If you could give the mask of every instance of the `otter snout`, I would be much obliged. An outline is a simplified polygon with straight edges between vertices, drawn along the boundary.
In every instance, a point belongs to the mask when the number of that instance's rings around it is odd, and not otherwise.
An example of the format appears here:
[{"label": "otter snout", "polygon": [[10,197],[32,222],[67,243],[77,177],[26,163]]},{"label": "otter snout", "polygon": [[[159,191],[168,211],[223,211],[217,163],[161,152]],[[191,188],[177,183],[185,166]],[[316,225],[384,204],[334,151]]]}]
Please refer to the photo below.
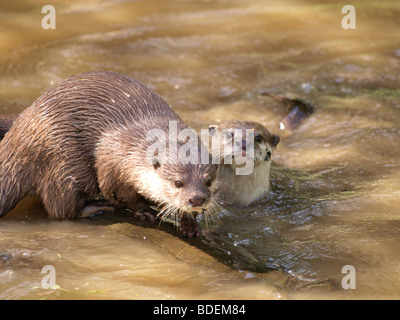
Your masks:
[{"label": "otter snout", "polygon": [[192,207],[202,207],[206,201],[206,198],[202,196],[195,196],[189,199],[189,205]]},{"label": "otter snout", "polygon": [[246,156],[248,144],[246,140],[242,140],[241,145],[242,152],[242,156]]}]

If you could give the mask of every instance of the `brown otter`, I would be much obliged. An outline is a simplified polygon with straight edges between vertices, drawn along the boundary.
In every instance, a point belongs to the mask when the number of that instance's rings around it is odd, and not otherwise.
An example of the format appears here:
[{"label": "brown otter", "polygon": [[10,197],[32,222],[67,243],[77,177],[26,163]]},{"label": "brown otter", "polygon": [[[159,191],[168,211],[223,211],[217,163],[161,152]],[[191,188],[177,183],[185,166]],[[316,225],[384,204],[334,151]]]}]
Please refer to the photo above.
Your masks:
[{"label": "brown otter", "polygon": [[[210,187],[215,176],[216,166],[209,164],[200,164],[191,162],[183,164],[178,161],[170,161],[170,152],[162,158],[155,153],[150,162],[147,153],[150,143],[146,133],[154,129],[168,131],[170,123],[174,122],[178,130],[188,129],[186,125],[165,101],[157,94],[138,81],[124,75],[110,72],[88,72],[71,77],[42,95],[18,117],[0,144],[0,216],[6,215],[25,195],[37,195],[41,197],[45,208],[51,218],[56,219],[75,218],[114,206],[119,207],[127,207],[134,211],[141,196],[161,207],[166,206],[169,212],[175,210],[179,213],[182,232],[189,236],[199,236],[200,232],[191,212],[204,210],[212,206],[213,196]],[[99,193],[110,203],[105,205],[91,202]]]},{"label": "brown otter", "polygon": [[[259,123],[251,121],[229,120],[217,126],[209,126],[210,134],[217,145],[213,146],[211,138],[211,153],[218,156],[222,165],[219,166],[217,177],[216,188],[218,189],[219,197],[225,201],[238,207],[244,207],[256,203],[266,197],[270,190],[270,179],[271,157],[273,151],[280,140],[279,136],[270,133],[264,126]],[[243,175],[236,169],[245,167],[245,163],[237,163],[240,161],[234,161],[241,156],[246,160],[246,166],[249,161],[252,166],[249,166],[247,172],[243,171]],[[235,139],[235,134],[239,134],[239,139]]]}]

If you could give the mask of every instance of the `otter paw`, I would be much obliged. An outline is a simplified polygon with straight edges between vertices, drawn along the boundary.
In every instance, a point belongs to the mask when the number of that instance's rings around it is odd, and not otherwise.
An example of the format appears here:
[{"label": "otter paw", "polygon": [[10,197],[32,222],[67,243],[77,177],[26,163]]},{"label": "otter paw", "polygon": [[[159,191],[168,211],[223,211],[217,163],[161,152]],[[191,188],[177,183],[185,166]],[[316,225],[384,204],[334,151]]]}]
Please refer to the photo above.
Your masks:
[{"label": "otter paw", "polygon": [[184,217],[180,219],[180,224],[179,229],[183,236],[191,238],[200,238],[202,235],[202,231],[200,226],[197,222],[197,221],[191,218],[186,218]]},{"label": "otter paw", "polygon": [[148,210],[139,210],[141,211],[136,211],[135,214],[138,217],[142,220],[148,219],[150,221],[156,221],[158,213],[156,211]]},{"label": "otter paw", "polygon": [[97,203],[92,204],[87,204],[81,212],[80,218],[85,218],[92,217],[98,214],[100,214],[106,212],[110,212],[115,211],[116,208],[114,206],[107,204],[99,203]]}]

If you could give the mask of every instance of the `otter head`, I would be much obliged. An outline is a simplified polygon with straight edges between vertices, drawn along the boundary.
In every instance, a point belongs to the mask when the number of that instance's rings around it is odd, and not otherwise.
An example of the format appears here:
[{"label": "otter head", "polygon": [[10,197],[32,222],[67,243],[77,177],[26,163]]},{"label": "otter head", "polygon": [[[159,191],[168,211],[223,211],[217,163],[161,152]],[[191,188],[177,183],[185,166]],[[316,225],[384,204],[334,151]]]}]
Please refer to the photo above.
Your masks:
[{"label": "otter head", "polygon": [[162,190],[160,195],[163,198],[161,202],[180,212],[201,212],[208,209],[213,200],[213,185],[216,175],[216,165],[196,164],[160,164],[158,163],[153,166],[154,172],[159,178],[158,183],[162,185]]},{"label": "otter head", "polygon": [[190,214],[192,212],[201,212],[212,208],[214,201],[213,195],[214,189],[213,183],[216,177],[217,165],[211,163],[208,152],[206,153],[207,161],[202,161],[202,151],[207,148],[198,148],[200,141],[196,135],[192,140],[184,139],[177,142],[177,152],[174,157],[171,150],[161,149],[153,150],[149,153],[150,157],[145,163],[145,167],[139,171],[138,185],[139,193],[158,204],[163,214],[168,213],[182,215]]},{"label": "otter head", "polygon": [[[213,156],[218,153],[222,164],[230,164],[234,168],[241,167],[246,163],[242,160],[254,161],[254,165],[257,166],[266,162],[270,162],[272,154],[280,140],[279,136],[270,133],[264,126],[259,123],[251,121],[229,120],[217,126],[212,125],[209,128],[211,138],[212,152]],[[242,161],[238,161],[241,157]]]}]

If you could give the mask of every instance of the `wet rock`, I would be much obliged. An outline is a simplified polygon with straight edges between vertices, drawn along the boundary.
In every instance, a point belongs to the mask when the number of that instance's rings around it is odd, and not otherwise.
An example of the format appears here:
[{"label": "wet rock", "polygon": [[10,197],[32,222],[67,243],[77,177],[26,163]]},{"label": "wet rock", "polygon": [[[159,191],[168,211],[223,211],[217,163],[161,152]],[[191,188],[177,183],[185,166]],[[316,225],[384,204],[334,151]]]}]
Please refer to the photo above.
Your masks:
[{"label": "wet rock", "polygon": [[[150,245],[159,249],[163,252],[187,263],[196,268],[207,269],[211,269],[219,274],[223,274],[227,277],[234,279],[249,279],[249,272],[241,270],[236,270],[225,264],[220,262],[221,257],[217,258],[212,255],[213,251],[216,255],[220,255],[215,248],[213,248],[206,242],[201,242],[198,240],[180,238],[161,230],[149,228],[145,228],[128,223],[117,223],[109,227],[116,232],[126,235],[133,238],[145,241]],[[270,271],[265,273],[255,272],[251,272],[251,280],[256,279],[265,281],[267,287],[271,290],[279,292],[279,295],[285,294],[279,289],[285,289],[287,284],[292,285],[291,281],[293,281],[292,277],[279,270]]]}]

